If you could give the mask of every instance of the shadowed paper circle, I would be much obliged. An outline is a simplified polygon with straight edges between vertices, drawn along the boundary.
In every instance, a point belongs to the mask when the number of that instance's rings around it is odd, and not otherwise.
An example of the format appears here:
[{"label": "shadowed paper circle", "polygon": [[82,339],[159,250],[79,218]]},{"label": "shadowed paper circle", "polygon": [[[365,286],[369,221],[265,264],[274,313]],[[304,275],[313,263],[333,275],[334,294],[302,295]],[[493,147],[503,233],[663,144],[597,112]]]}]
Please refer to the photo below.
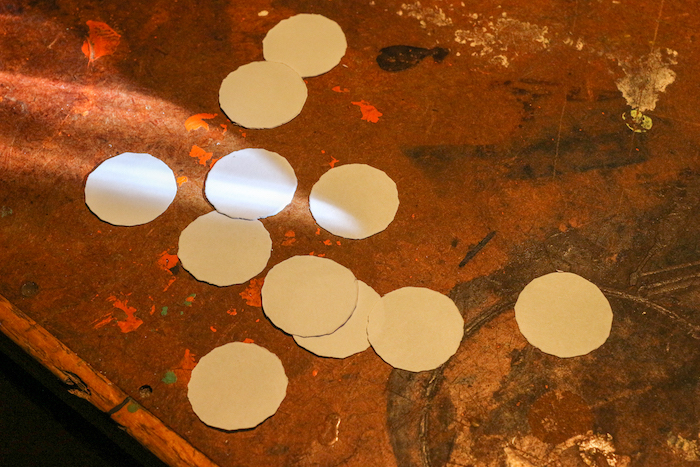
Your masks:
[{"label": "shadowed paper circle", "polygon": [[219,286],[225,286],[244,283],[257,275],[265,268],[271,254],[272,242],[269,234],[261,222],[257,220],[249,220],[233,219],[214,211],[199,217],[185,228],[180,235],[177,255],[184,268],[198,280]]},{"label": "shadowed paper circle", "polygon": [[132,226],[148,223],[166,211],[177,193],[177,184],[172,170],[162,161],[148,154],[138,153],[123,153],[101,163],[87,178],[85,189],[85,201],[87,206],[98,218],[113,225]]},{"label": "shadowed paper circle", "polygon": [[350,270],[330,259],[304,255],[290,258],[274,266],[266,276],[261,292],[263,311],[273,324],[286,333],[303,337],[318,336],[332,333],[342,326],[351,316],[357,303],[358,291],[357,280]]},{"label": "shadowed paper circle", "polygon": [[230,153],[218,160],[207,176],[205,187],[205,195],[217,211],[230,217],[246,219],[256,219],[271,216],[278,213],[291,202],[297,187],[297,179],[293,169],[287,160],[278,154],[264,149],[245,149]]},{"label": "shadowed paper circle", "polygon": [[529,343],[546,353],[565,358],[584,355],[600,347],[607,339],[611,331],[613,316],[609,302],[597,286],[580,276],[566,272],[555,272],[534,279],[521,292],[515,305],[515,317],[520,331]]},{"label": "shadowed paper circle", "polygon": [[318,14],[300,14],[281,21],[269,31],[263,41],[263,54],[266,61],[285,63],[303,77],[312,77],[328,72],[337,65],[345,54],[347,47],[347,43],[345,35],[340,27],[336,22]]},{"label": "shadowed paper circle", "polygon": [[227,117],[240,126],[255,129],[266,129],[278,127],[292,120],[301,112],[307,97],[307,90],[306,85],[300,75],[291,68],[281,63],[261,61],[244,65],[228,75],[222,82],[219,93],[220,107]]},{"label": "shadowed paper circle", "polygon": [[367,336],[367,321],[369,313],[380,297],[378,293],[362,281],[358,281],[358,299],[356,307],[348,321],[332,334],[314,337],[306,337],[294,336],[296,343],[300,346],[319,356],[337,358],[345,358],[365,350],[370,346]]},{"label": "shadowed paper circle", "polygon": [[310,210],[318,225],[335,235],[352,239],[362,239],[383,231],[393,220],[399,207],[398,191],[395,182],[383,171],[364,164],[349,164],[333,168],[324,173],[312,188],[309,200]]},{"label": "shadowed paper circle", "polygon": [[193,370],[188,385],[188,398],[193,410],[204,424],[224,430],[234,430],[254,428],[275,413],[286,396],[288,381],[281,361],[275,354],[255,344],[249,343],[234,342],[216,348],[201,358]]},{"label": "shadowed paper circle", "polygon": [[463,336],[464,321],[454,302],[447,296],[426,288],[406,287],[389,293],[382,297],[370,312],[367,331],[369,342],[379,356],[393,367],[415,372],[432,370],[442,365],[457,351]]}]

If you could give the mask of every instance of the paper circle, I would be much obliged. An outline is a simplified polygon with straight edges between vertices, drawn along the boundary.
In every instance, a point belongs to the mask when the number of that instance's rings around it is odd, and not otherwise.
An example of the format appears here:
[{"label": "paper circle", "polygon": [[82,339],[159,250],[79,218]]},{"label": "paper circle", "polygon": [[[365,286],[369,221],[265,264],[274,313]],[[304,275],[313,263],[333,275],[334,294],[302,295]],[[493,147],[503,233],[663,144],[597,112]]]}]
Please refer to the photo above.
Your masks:
[{"label": "paper circle", "polygon": [[345,35],[337,23],[321,15],[315,14],[300,14],[281,21],[269,31],[263,41],[263,54],[266,61],[285,63],[303,77],[310,77],[319,75],[329,71],[338,64],[346,52],[347,44]]},{"label": "paper circle", "polygon": [[296,343],[303,348],[319,356],[337,358],[344,358],[363,351],[370,346],[367,336],[367,321],[369,313],[373,307],[380,299],[379,294],[362,281],[358,281],[358,299],[356,307],[348,321],[332,334],[314,337],[306,337],[294,336]]},{"label": "paper circle", "polygon": [[177,255],[184,268],[198,280],[219,286],[225,286],[244,283],[259,274],[266,266],[270,256],[272,244],[270,236],[260,221],[233,219],[214,211],[199,217],[187,226],[182,232],[179,239],[179,247]]},{"label": "paper circle", "polygon": [[415,372],[432,370],[442,365],[457,351],[463,336],[464,321],[454,302],[447,296],[426,288],[405,287],[386,294],[372,309],[369,316],[367,330],[369,341],[376,352],[382,359],[394,367]]},{"label": "paper circle", "polygon": [[307,255],[292,257],[274,266],[267,274],[261,292],[263,311],[273,324],[286,333],[303,337],[318,336],[332,333],[342,326],[352,314],[357,303],[358,291],[357,280],[350,270],[330,259]]},{"label": "paper circle", "polygon": [[275,354],[255,344],[249,343],[234,342],[216,348],[201,358],[192,371],[188,387],[188,398],[195,414],[207,425],[225,430],[235,430],[253,428],[275,414],[285,397],[288,381],[281,361]]},{"label": "paper circle", "polygon": [[166,211],[176,195],[177,185],[173,172],[164,162],[148,154],[127,152],[108,159],[101,163],[87,178],[85,189],[85,202],[88,207],[98,218],[113,225],[132,226],[148,223]]},{"label": "paper circle", "polygon": [[230,153],[218,160],[207,176],[205,186],[205,195],[217,211],[230,217],[246,219],[256,219],[273,215],[278,213],[291,202],[297,187],[297,179],[293,169],[287,160],[278,154],[264,149],[245,149]]},{"label": "paper circle", "polygon": [[578,275],[566,272],[555,272],[534,279],[521,292],[515,305],[515,318],[521,332],[528,342],[546,353],[565,358],[584,355],[600,347],[608,338],[611,330],[613,315],[609,302],[597,286]]},{"label": "paper circle", "polygon": [[247,64],[240,67],[225,78],[220,87],[219,98],[222,111],[235,123],[246,128],[261,129],[275,128],[292,120],[301,112],[307,97],[307,88],[302,78],[291,68],[281,63],[261,61]]},{"label": "paper circle", "polygon": [[382,171],[365,164],[349,164],[333,168],[324,173],[313,187],[309,198],[310,210],[317,224],[335,235],[352,239],[362,239],[382,231],[393,221],[399,205],[398,193],[395,182]]}]

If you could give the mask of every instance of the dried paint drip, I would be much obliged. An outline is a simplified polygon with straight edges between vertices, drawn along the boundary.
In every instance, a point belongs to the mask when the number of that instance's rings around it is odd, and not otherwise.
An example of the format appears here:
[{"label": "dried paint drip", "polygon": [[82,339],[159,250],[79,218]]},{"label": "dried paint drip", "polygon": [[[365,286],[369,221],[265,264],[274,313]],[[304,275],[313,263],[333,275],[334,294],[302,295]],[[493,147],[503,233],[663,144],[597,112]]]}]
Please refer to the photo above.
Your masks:
[{"label": "dried paint drip", "polygon": [[402,45],[396,45],[381,49],[379,54],[376,59],[380,68],[386,71],[395,72],[406,70],[416,66],[424,59],[431,56],[436,63],[440,63],[446,58],[449,53],[448,49],[437,47],[431,49]]}]

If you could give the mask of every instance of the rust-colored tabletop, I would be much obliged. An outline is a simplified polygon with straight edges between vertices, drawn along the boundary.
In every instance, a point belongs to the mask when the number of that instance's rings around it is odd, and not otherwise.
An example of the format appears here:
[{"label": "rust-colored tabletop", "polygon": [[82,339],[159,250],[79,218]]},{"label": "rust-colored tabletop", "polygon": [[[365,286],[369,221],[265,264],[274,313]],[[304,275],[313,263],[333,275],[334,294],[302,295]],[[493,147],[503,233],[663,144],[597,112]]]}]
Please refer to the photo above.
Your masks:
[{"label": "rust-colored tabletop", "polygon": [[[131,399],[129,412],[147,411],[220,466],[688,466],[700,463],[700,317],[700,247],[700,8],[691,0],[426,1],[362,0],[47,1],[5,0],[0,9],[0,293]],[[416,373],[393,369],[370,349],[343,360],[322,358],[307,352],[265,318],[258,291],[269,268],[292,256],[310,254],[335,259],[382,295],[404,286],[427,287],[452,297],[465,319],[465,336],[456,355],[436,371]],[[213,210],[202,190],[211,163],[234,150],[258,147],[279,153],[289,160],[300,182],[292,204],[264,222],[274,245],[267,268],[249,283],[221,288],[198,281],[176,261],[179,233],[198,216]],[[299,117],[277,128],[251,131],[229,121],[218,106],[221,80],[241,65],[262,59],[262,39],[276,23],[298,13],[319,13],[339,23],[349,46],[338,67],[307,80],[308,99]],[[276,414],[255,429],[228,433],[206,426],[194,414],[187,398],[188,375],[200,357],[226,342],[251,340],[279,356],[289,379],[287,395]],[[597,284],[610,301],[614,316],[611,336],[602,347],[584,356],[562,360],[530,346],[518,330],[512,309],[519,292],[533,278],[557,270],[574,272]],[[85,177],[101,162],[123,152],[148,152],[171,166],[181,184],[172,206],[156,220],[142,226],[118,227],[102,222],[84,204]],[[386,172],[397,184],[401,204],[387,230],[363,240],[342,239],[317,226],[307,207],[310,188],[330,167],[363,162]],[[119,38],[117,47],[97,59],[81,50],[89,32],[88,21],[106,23]],[[198,129],[184,126],[187,118],[200,113],[217,114]]]}]

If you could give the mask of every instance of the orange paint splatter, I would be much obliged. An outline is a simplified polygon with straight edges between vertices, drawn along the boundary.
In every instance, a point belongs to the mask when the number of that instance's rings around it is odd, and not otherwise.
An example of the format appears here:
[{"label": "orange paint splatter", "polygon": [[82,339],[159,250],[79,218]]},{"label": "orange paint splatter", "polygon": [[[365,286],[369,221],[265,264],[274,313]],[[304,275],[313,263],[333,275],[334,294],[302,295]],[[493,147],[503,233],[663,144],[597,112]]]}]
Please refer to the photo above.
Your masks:
[{"label": "orange paint splatter", "polygon": [[336,245],[341,246],[341,242],[340,241],[336,241]]},{"label": "orange paint splatter", "polygon": [[316,256],[321,257],[325,257],[326,256],[325,252],[324,254],[319,254]]},{"label": "orange paint splatter", "polygon": [[249,338],[245,338],[243,342],[244,343],[254,343],[254,340]]},{"label": "orange paint splatter", "polygon": [[331,246],[332,245],[332,241],[328,239],[327,239],[323,241],[323,244],[327,246]]},{"label": "orange paint splatter", "polygon": [[318,370],[313,370],[312,372],[312,376],[314,376],[314,377],[318,375]]},{"label": "orange paint splatter", "polygon": [[112,314],[113,313],[107,313],[109,314],[102,316],[104,317],[100,320],[96,320],[93,324],[95,329],[98,329],[110,323],[115,319]]},{"label": "orange paint splatter", "polygon": [[237,310],[235,309],[231,310],[227,310],[226,313],[232,316],[238,315],[237,314]]},{"label": "orange paint splatter", "polygon": [[170,272],[170,269],[177,265],[179,260],[177,255],[173,255],[168,253],[167,251],[163,251],[160,255],[157,263],[160,268],[166,271]]},{"label": "orange paint splatter", "polygon": [[199,160],[199,164],[206,166],[208,161],[213,155],[213,153],[208,153],[203,149],[196,145],[193,145],[191,150],[189,154],[190,156]]},{"label": "orange paint splatter", "polygon": [[107,299],[112,302],[114,307],[124,312],[127,317],[125,321],[117,321],[117,324],[123,333],[134,331],[144,322],[135,316],[136,308],[128,306],[128,300],[118,300],[115,296],[111,296]]},{"label": "orange paint splatter", "polygon": [[253,278],[250,282],[244,291],[239,294],[246,302],[249,306],[262,307],[261,294],[261,289],[264,283],[264,279],[259,279]]},{"label": "orange paint splatter", "polygon": [[215,164],[217,162],[222,158],[220,156],[219,158],[213,159],[212,160],[210,164],[210,168],[212,168]]},{"label": "orange paint splatter", "polygon": [[169,288],[169,287],[178,279],[174,276],[170,278],[167,285],[166,286],[163,290],[164,292],[168,290]]},{"label": "orange paint splatter", "polygon": [[320,235],[320,228],[316,228],[318,229],[316,230],[315,235]]},{"label": "orange paint splatter", "polygon": [[188,118],[185,122],[185,127],[187,131],[192,131],[197,129],[202,128],[209,130],[209,124],[203,120],[207,119],[211,119],[217,116],[217,114],[203,113],[199,113],[201,114],[196,114]]},{"label": "orange paint splatter", "polygon": [[86,23],[89,28],[89,34],[81,49],[83,53],[91,63],[101,57],[113,54],[120,43],[121,36],[105,23],[90,20]]},{"label": "orange paint splatter", "polygon": [[178,187],[182,186],[184,183],[188,182],[188,177],[186,176],[179,176],[181,177],[177,177],[176,181],[178,185]]},{"label": "orange paint splatter", "polygon": [[189,381],[191,374],[192,369],[197,365],[194,358],[195,355],[191,353],[189,349],[185,349],[184,355],[182,359],[178,365],[173,371],[177,377],[177,383],[187,385]]},{"label": "orange paint splatter", "polygon": [[340,162],[339,160],[332,156],[331,157],[331,162],[329,164],[331,168],[334,168],[337,163]]},{"label": "orange paint splatter", "polygon": [[214,326],[210,326],[210,330],[213,332],[217,332],[217,330]]},{"label": "orange paint splatter", "polygon": [[357,102],[350,102],[355,105],[359,106],[362,113],[362,120],[368,121],[373,123],[377,123],[379,119],[383,114],[377,110],[374,106],[367,102],[363,100]]},{"label": "orange paint splatter", "polygon": [[291,230],[289,231],[288,231],[284,234],[286,238],[282,243],[282,246],[290,246],[294,243],[296,242],[295,233],[295,232]]},{"label": "orange paint splatter", "polygon": [[341,88],[340,86],[336,86],[332,88],[332,91],[339,93],[345,93],[349,92],[349,89],[345,88]]},{"label": "orange paint splatter", "polygon": [[228,130],[227,129],[227,125],[225,124],[220,124],[220,125],[223,129],[223,130],[222,134],[226,134]]},{"label": "orange paint splatter", "polygon": [[154,314],[156,309],[155,305],[152,305],[151,312],[150,310],[150,315],[153,315]]}]

